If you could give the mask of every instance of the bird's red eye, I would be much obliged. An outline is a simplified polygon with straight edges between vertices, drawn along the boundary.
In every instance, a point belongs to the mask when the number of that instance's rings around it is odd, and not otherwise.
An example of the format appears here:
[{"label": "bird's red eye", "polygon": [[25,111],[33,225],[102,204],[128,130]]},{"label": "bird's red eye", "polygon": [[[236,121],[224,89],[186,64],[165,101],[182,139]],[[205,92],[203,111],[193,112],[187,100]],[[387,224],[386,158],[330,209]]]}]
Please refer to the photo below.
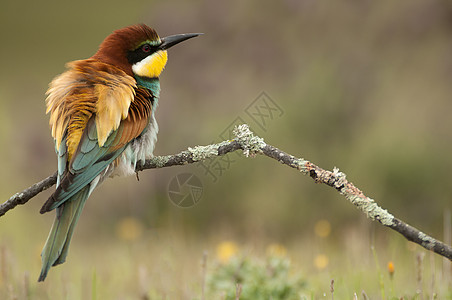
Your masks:
[{"label": "bird's red eye", "polygon": [[148,44],[144,44],[141,49],[142,49],[143,52],[148,53],[151,51],[151,46]]}]

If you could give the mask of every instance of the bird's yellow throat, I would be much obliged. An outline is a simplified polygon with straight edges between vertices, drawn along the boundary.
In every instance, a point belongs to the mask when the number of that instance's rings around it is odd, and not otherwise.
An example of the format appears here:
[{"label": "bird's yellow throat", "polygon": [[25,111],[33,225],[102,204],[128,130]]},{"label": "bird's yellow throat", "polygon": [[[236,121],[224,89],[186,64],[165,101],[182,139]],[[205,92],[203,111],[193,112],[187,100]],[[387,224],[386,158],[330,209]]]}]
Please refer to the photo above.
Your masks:
[{"label": "bird's yellow throat", "polygon": [[137,75],[144,77],[155,78],[159,77],[165,66],[167,62],[168,58],[166,50],[160,50],[147,57],[139,62],[135,63],[132,67],[133,72]]}]

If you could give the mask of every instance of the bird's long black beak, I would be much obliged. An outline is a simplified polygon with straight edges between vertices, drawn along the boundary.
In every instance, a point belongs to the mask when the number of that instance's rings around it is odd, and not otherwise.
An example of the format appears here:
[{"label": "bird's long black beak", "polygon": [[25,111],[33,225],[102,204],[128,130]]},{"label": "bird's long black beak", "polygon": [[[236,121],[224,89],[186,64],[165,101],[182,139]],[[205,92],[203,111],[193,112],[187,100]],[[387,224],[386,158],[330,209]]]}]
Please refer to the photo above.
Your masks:
[{"label": "bird's long black beak", "polygon": [[177,44],[186,40],[197,36],[202,35],[202,33],[189,33],[187,34],[180,34],[168,36],[161,39],[162,42],[159,47],[161,50],[165,50]]}]

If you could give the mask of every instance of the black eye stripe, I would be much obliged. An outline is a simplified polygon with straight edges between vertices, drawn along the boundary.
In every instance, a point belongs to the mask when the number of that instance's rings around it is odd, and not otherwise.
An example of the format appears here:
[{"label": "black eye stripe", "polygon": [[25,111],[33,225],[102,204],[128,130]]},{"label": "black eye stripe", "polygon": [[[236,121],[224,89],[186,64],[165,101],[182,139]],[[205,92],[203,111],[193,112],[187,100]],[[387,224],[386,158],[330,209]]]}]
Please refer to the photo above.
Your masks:
[{"label": "black eye stripe", "polygon": [[144,44],[142,45],[136,49],[128,52],[127,54],[127,58],[130,64],[134,64],[140,61],[157,51],[158,51],[158,47],[157,46],[153,46],[149,44]]}]

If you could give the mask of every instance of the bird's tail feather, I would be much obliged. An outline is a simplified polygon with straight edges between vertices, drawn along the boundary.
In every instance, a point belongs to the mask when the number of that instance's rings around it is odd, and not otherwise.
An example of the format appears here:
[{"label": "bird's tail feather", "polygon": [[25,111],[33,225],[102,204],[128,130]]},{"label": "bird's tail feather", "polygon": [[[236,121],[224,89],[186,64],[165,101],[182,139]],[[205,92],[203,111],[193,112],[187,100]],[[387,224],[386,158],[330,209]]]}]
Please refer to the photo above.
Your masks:
[{"label": "bird's tail feather", "polygon": [[56,216],[45,245],[41,254],[42,260],[42,269],[38,281],[44,281],[50,268],[64,262],[68,252],[69,246],[74,229],[85,203],[90,193],[90,186],[88,185],[75,194],[62,205],[56,209]]}]

